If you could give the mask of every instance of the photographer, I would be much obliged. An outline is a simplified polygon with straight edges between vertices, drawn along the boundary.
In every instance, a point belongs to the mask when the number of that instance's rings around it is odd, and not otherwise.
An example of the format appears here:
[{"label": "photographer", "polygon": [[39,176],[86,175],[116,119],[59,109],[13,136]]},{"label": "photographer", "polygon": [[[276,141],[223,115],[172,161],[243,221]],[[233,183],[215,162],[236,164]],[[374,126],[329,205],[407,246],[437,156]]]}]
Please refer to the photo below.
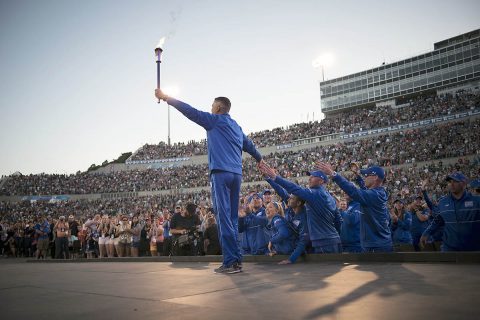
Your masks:
[{"label": "photographer", "polygon": [[171,220],[170,225],[170,232],[173,237],[173,246],[172,250],[173,255],[185,256],[186,255],[194,255],[196,247],[189,234],[193,230],[198,229],[201,223],[200,219],[196,213],[196,205],[192,203],[188,203],[185,208],[178,211],[174,214]]}]

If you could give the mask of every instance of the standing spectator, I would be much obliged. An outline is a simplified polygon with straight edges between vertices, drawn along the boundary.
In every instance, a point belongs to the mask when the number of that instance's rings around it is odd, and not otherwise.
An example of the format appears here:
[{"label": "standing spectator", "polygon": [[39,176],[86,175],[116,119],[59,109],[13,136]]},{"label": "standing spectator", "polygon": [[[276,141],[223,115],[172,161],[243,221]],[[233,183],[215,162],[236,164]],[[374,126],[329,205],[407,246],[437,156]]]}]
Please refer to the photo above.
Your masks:
[{"label": "standing spectator", "polygon": [[68,220],[71,235],[78,237],[78,231],[79,223],[76,221],[74,216],[73,215],[69,215]]},{"label": "standing spectator", "polygon": [[37,238],[37,245],[36,258],[39,259],[42,257],[42,259],[45,259],[47,255],[49,245],[49,241],[50,225],[47,219],[46,219],[38,218],[38,221],[34,228]]},{"label": "standing spectator", "polygon": [[359,172],[365,176],[365,181],[358,173],[358,166],[354,166],[352,169],[357,176],[357,182],[360,186],[360,188],[355,187],[352,183],[333,170],[330,164],[322,162],[317,162],[317,168],[323,171],[328,175],[332,176],[332,180],[347,194],[354,200],[360,203],[363,209],[361,224],[361,243],[366,252],[392,252],[393,250],[390,226],[390,216],[387,206],[388,195],[383,185],[385,173],[382,167],[374,166]]},{"label": "standing spectator", "polygon": [[171,218],[171,214],[169,209],[164,207],[163,211],[163,215],[164,219],[163,224],[163,234],[164,238],[163,249],[163,255],[165,256],[169,256],[171,252],[171,240],[172,240],[170,231],[171,227],[170,228]]},{"label": "standing spectator", "polygon": [[[24,256],[28,257],[32,257],[34,254],[37,258],[38,244],[38,240],[36,232],[34,228],[35,226],[28,223],[23,231],[24,240],[23,241],[23,250]],[[37,250],[33,250],[33,244],[36,238],[37,240]],[[48,250],[48,240],[47,242],[47,247],[45,251],[45,254]],[[42,222],[42,218],[41,217],[37,218]],[[44,259],[47,256],[43,256]],[[47,237],[48,239],[48,235],[47,233]]]},{"label": "standing spectator", "polygon": [[217,219],[223,256],[222,266],[214,271],[220,273],[234,273],[241,272],[242,257],[238,245],[238,207],[242,175],[242,150],[247,152],[255,158],[257,162],[261,161],[262,157],[255,147],[253,143],[243,132],[241,128],[229,115],[231,104],[229,99],[224,97],[218,97],[213,101],[211,113],[202,112],[182,102],[169,97],[157,89],[155,93],[157,98],[164,100],[185,115],[189,119],[203,127],[207,132],[209,167],[212,189],[213,204]]},{"label": "standing spectator", "polygon": [[207,222],[206,229],[204,233],[204,250],[206,255],[221,255],[222,253],[220,243],[218,236],[218,228],[214,216],[207,217]]},{"label": "standing spectator", "polygon": [[99,240],[101,236],[100,233],[99,227],[101,223],[101,218],[100,214],[95,214],[93,218],[88,219],[84,224],[87,229],[87,249],[86,247],[87,258],[92,258],[95,256],[99,256]]},{"label": "standing spectator", "polygon": [[108,233],[107,231],[108,238],[106,242],[106,245],[107,255],[110,259],[111,258],[115,256],[115,230],[116,226],[118,223],[117,217],[115,216],[111,216],[109,220]]},{"label": "standing spectator", "polygon": [[438,215],[436,215],[432,223],[425,231],[420,240],[422,246],[426,245],[429,236],[435,232],[438,227],[444,226],[443,241],[441,249],[444,251],[480,251],[480,197],[472,194],[466,191],[467,179],[461,172],[455,172],[445,177],[448,184],[449,194],[441,199],[438,204]]},{"label": "standing spectator", "polygon": [[106,250],[107,242],[110,238],[109,234],[110,224],[109,218],[108,215],[103,215],[99,224],[97,228],[99,235],[98,239],[99,253],[99,258],[103,258],[107,253],[107,248]]},{"label": "standing spectator", "polygon": [[130,231],[132,235],[131,250],[131,256],[134,257],[138,257],[139,255],[140,241],[141,232],[144,227],[144,223],[143,218],[136,215],[132,217],[132,223]]},{"label": "standing spectator", "polygon": [[66,222],[65,216],[60,216],[58,221],[55,225],[53,229],[55,234],[55,259],[60,259],[62,258],[69,259],[69,250],[68,245],[69,229],[68,222]]},{"label": "standing spectator", "polygon": [[119,224],[116,229],[116,237],[119,238],[117,250],[118,257],[130,257],[130,250],[132,241],[131,226],[128,218],[125,214],[121,219]]}]

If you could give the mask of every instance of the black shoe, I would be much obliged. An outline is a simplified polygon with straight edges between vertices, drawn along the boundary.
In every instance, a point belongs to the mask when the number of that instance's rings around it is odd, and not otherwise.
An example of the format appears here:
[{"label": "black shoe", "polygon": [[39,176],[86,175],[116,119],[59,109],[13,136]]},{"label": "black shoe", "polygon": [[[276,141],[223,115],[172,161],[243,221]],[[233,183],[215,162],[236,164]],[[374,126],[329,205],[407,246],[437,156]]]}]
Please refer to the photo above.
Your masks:
[{"label": "black shoe", "polygon": [[214,269],[214,272],[217,273],[226,273],[226,270],[229,269],[222,264],[219,268]]},{"label": "black shoe", "polygon": [[231,266],[227,268],[226,269],[226,273],[229,274],[239,273],[242,272],[242,268],[240,264],[239,263],[235,263]]}]

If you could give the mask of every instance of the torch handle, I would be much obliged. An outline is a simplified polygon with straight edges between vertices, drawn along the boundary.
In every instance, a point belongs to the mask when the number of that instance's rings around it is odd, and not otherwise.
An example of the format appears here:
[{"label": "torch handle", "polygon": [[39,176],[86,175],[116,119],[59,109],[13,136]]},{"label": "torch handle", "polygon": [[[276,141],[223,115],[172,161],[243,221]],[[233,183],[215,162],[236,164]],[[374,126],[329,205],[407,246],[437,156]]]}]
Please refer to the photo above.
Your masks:
[{"label": "torch handle", "polygon": [[[160,65],[161,61],[158,60],[156,61],[157,65],[157,89],[160,89]],[[158,102],[159,104],[161,101],[161,99],[159,99]]]}]

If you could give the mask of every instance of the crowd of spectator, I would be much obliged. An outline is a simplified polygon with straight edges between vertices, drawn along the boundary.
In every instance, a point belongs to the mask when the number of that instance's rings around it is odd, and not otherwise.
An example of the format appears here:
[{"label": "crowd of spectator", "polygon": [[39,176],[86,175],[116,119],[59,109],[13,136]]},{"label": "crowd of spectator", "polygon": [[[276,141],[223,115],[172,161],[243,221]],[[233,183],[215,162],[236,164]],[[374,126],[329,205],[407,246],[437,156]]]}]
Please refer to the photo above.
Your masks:
[{"label": "crowd of spectator", "polygon": [[171,144],[170,146],[164,142],[160,142],[159,144],[155,145],[146,144],[140,148],[137,152],[134,153],[130,159],[131,161],[164,159],[189,157],[197,155],[202,155],[206,154],[207,150],[206,139],[198,141],[191,141],[184,143],[183,142]]},{"label": "crowd of spectator", "polygon": [[[305,171],[311,170],[311,164],[316,161],[321,160],[333,162],[340,167],[356,161],[369,165],[376,164],[387,167],[394,165],[411,164],[419,162],[478,154],[480,149],[480,141],[477,137],[480,126],[480,119],[468,120],[386,134],[374,137],[295,151],[278,152],[263,156],[265,160],[270,163],[285,177],[301,177]],[[209,180],[207,164],[197,164],[168,168],[112,172],[108,173],[81,173],[69,175],[44,174],[34,175],[18,175],[9,177],[0,191],[0,195],[49,195],[72,194],[91,194],[138,191],[176,190],[195,187],[205,187],[209,186]],[[264,179],[257,169],[255,161],[251,159],[246,159],[243,166],[243,182],[260,181]]]},{"label": "crowd of spectator", "polygon": [[[94,237],[100,236],[91,234],[88,221],[100,216],[108,218],[109,223],[118,224],[120,220],[126,217],[131,225],[140,221],[143,225],[140,231],[145,231],[142,236],[146,239],[150,239],[149,235],[154,221],[158,224],[162,221],[162,226],[178,208],[184,208],[186,203],[197,203],[199,215],[202,208],[211,208],[211,200],[209,191],[204,190],[199,192],[126,198],[122,199],[61,201],[53,203],[45,201],[0,202],[0,254],[6,252],[12,256],[12,247],[14,256],[31,257],[35,255],[38,237],[35,230],[45,221],[49,221],[50,227],[50,246],[49,252],[52,257],[58,256],[55,252],[55,239],[54,226],[63,217],[70,217],[69,225],[76,225],[78,230],[74,232],[75,237],[70,239],[70,252],[86,256],[90,253],[96,253],[88,257],[119,256],[125,256],[128,252],[124,249],[120,255],[106,249],[101,251],[97,244],[96,251],[89,250],[88,241]],[[394,203],[400,200],[404,203],[409,205],[415,202],[418,197],[422,195],[422,189],[428,190],[429,197],[435,203],[444,195],[448,193],[445,177],[452,172],[460,171],[473,179],[480,176],[480,171],[478,163],[461,158],[455,164],[444,165],[442,161],[426,163],[422,165],[413,164],[399,167],[387,167],[385,185],[389,195],[389,208],[394,208]],[[267,184],[263,181],[255,185],[242,188],[242,195],[255,194],[262,194]],[[343,194],[336,184],[330,182],[326,187],[336,198],[341,199]],[[338,165],[337,170],[347,177],[351,174],[347,166]],[[199,218],[203,226],[202,232],[205,231],[207,218],[213,218],[212,214],[204,215]],[[154,255],[145,243],[139,253],[145,255]],[[272,200],[277,201],[281,200],[278,195],[274,195]],[[162,249],[158,254],[169,254]],[[299,179],[301,185],[306,180]],[[141,217],[137,221],[132,217]],[[366,163],[361,166],[366,168]]]},{"label": "crowd of spectator", "polygon": [[[257,147],[273,146],[290,142],[295,140],[336,133],[352,133],[377,128],[385,127],[457,113],[474,109],[480,107],[480,95],[468,92],[460,92],[454,95],[448,94],[440,96],[430,96],[413,99],[400,108],[392,108],[391,106],[371,107],[360,110],[355,109],[318,121],[313,121],[251,133],[249,137],[253,140]],[[200,141],[191,141],[187,143],[177,143],[170,146],[161,141],[158,145],[146,144],[135,153],[130,159],[131,161],[164,159],[207,154],[206,140]]]}]

